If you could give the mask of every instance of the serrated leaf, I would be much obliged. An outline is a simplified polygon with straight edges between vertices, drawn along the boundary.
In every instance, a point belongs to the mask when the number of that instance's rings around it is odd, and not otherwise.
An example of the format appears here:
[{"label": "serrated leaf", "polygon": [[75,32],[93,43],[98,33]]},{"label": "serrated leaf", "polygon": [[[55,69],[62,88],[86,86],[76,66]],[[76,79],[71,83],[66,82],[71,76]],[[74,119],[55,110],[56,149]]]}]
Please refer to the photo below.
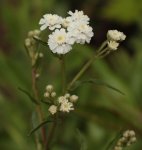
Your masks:
[{"label": "serrated leaf", "polygon": [[89,79],[87,80],[81,81],[77,81],[74,86],[71,90],[72,92],[74,90],[83,84],[88,83],[94,84],[97,85],[104,86],[113,90],[123,95],[125,95],[125,93],[124,93],[118,89],[114,87],[111,85],[110,85],[104,81],[97,79]]},{"label": "serrated leaf", "polygon": [[31,101],[37,105],[39,104],[37,100],[32,96],[31,95],[29,92],[21,88],[18,88],[19,90],[28,96]]},{"label": "serrated leaf", "polygon": [[49,123],[54,122],[51,120],[47,120],[41,123],[33,129],[32,129],[28,135],[29,136],[39,129],[40,128],[46,124]]}]

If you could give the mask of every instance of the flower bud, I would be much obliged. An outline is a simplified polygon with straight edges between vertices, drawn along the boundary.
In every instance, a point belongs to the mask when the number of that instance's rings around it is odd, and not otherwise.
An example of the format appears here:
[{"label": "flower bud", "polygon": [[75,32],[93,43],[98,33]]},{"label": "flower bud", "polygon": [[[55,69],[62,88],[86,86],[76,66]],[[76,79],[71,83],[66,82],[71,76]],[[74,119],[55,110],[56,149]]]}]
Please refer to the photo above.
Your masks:
[{"label": "flower bud", "polygon": [[51,93],[52,92],[54,88],[53,89],[53,85],[47,85],[46,88],[47,91]]},{"label": "flower bud", "polygon": [[78,96],[76,95],[71,95],[70,98],[71,103],[72,102],[76,102],[78,100]]},{"label": "flower bud", "polygon": [[53,98],[56,96],[56,92],[52,92],[51,94],[51,98],[52,96]]},{"label": "flower bud", "polygon": [[48,98],[50,95],[48,92],[45,92],[44,95],[44,97]]}]

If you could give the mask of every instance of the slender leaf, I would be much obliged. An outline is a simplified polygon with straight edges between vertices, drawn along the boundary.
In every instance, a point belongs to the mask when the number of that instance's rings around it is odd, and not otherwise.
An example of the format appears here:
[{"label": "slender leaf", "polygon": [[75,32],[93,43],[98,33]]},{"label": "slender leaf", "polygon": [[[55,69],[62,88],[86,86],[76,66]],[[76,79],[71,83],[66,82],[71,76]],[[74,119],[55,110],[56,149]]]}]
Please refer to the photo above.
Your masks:
[{"label": "slender leaf", "polygon": [[114,147],[117,141],[119,140],[123,133],[123,130],[120,130],[115,137],[111,140],[106,148],[106,150],[112,150]]},{"label": "slender leaf", "polygon": [[38,126],[31,130],[29,134],[27,135],[29,136],[39,129],[40,128],[46,124],[49,123],[54,122],[51,120],[47,120],[43,122],[38,125]]},{"label": "slender leaf", "polygon": [[77,131],[77,138],[79,142],[80,146],[80,150],[87,150],[88,149],[87,142],[85,137],[78,128],[76,131]]},{"label": "slender leaf", "polygon": [[43,41],[40,39],[36,37],[33,37],[34,39],[35,40],[39,43],[43,45],[44,46],[48,47],[48,46],[47,42]]},{"label": "slender leaf", "polygon": [[31,95],[29,92],[21,88],[18,88],[18,89],[29,97],[31,101],[37,105],[39,104],[37,100],[32,96]]},{"label": "slender leaf", "polygon": [[72,92],[74,90],[83,84],[88,83],[94,84],[97,85],[104,86],[113,90],[123,95],[125,95],[125,93],[124,93],[118,89],[114,87],[111,85],[110,85],[104,81],[102,81],[98,79],[88,79],[90,80],[78,81],[77,81],[71,90]]}]

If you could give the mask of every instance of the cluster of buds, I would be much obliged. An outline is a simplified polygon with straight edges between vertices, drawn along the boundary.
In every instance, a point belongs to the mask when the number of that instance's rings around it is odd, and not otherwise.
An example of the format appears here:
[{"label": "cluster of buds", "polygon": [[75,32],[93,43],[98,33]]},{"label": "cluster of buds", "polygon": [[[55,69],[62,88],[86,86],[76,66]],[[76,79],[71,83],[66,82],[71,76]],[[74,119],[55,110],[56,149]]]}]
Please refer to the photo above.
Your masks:
[{"label": "cluster of buds", "polygon": [[108,42],[107,43],[109,50],[117,50],[118,46],[119,46],[119,42],[123,41],[124,39],[125,41],[126,35],[124,33],[116,30],[108,30],[107,35],[107,40]]},{"label": "cluster of buds", "polygon": [[45,98],[50,99],[56,97],[56,91],[55,93],[53,85],[47,85],[46,88],[46,92],[45,90],[44,96]]},{"label": "cluster of buds", "polygon": [[123,134],[123,135],[117,142],[115,148],[114,146],[114,150],[121,150],[125,147],[127,147],[134,143],[135,141],[136,143],[136,139],[135,132],[132,130],[126,130]]},{"label": "cluster of buds", "polygon": [[74,110],[74,103],[78,100],[78,96],[76,95],[71,95],[68,93],[64,94],[66,95],[60,96],[56,98],[56,91],[55,93],[53,85],[47,85],[46,88],[46,92],[44,93],[44,97],[47,98],[48,102],[50,105],[48,111],[53,115],[57,113],[58,112],[64,112],[68,113],[72,110]]},{"label": "cluster of buds", "polygon": [[34,37],[38,38],[41,32],[40,30],[32,30],[34,31],[29,31],[26,39],[25,40],[25,46],[27,50],[28,54],[31,59],[32,63],[32,66],[35,65],[36,62],[38,58],[42,58],[43,57],[43,53],[39,52],[36,52],[35,49],[37,49],[37,44],[34,38]]}]

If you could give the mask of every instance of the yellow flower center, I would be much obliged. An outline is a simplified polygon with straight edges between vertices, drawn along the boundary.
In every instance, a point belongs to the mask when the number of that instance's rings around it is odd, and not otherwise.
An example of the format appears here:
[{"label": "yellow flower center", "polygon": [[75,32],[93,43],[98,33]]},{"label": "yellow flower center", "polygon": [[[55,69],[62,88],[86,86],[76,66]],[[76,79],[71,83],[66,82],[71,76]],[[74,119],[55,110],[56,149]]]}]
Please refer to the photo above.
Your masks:
[{"label": "yellow flower center", "polygon": [[60,45],[61,44],[65,42],[65,37],[62,35],[61,35],[57,37],[57,41]]}]

